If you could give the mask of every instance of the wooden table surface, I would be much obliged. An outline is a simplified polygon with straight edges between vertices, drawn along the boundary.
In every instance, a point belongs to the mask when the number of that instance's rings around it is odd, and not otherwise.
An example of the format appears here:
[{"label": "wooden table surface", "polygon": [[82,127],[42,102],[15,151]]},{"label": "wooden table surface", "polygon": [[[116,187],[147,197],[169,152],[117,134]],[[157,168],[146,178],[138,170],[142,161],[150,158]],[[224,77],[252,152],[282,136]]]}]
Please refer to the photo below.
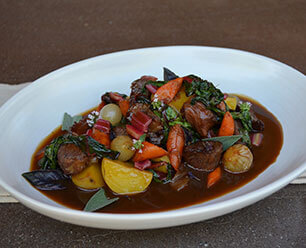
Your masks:
[{"label": "wooden table surface", "polygon": [[[199,0],[145,1],[65,0],[39,1],[35,0],[19,1],[0,0],[0,83],[16,84],[34,80],[45,74],[63,66],[86,58],[111,52],[135,48],[171,45],[196,45],[226,47],[250,51],[276,59],[289,65],[304,73],[306,72],[306,0],[264,0],[252,1],[238,0],[234,1],[226,0],[203,1]],[[180,227],[145,231],[118,231],[102,230],[80,227],[59,222],[40,215],[19,204],[0,204],[0,247],[86,247],[224,247],[306,247],[306,185],[290,185],[273,195],[251,206],[222,217],[207,221]]]}]

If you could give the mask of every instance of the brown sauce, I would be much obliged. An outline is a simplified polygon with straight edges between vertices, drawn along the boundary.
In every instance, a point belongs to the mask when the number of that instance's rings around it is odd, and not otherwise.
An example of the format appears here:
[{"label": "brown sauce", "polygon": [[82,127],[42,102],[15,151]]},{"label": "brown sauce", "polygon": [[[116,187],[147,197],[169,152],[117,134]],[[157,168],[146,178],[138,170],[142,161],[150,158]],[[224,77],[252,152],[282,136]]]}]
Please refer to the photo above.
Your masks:
[{"label": "brown sauce", "polygon": [[[265,108],[257,102],[249,98],[243,96],[239,96],[240,99],[251,102],[254,110],[258,118],[264,122],[265,126],[263,143],[258,147],[253,147],[252,150],[254,157],[253,166],[249,171],[241,174],[232,174],[222,170],[222,179],[216,185],[209,189],[206,189],[206,178],[204,174],[202,175],[204,179],[200,182],[196,180],[191,180],[189,186],[178,192],[172,188],[169,184],[161,184],[153,181],[149,187],[145,192],[139,194],[127,196],[120,196],[118,201],[100,210],[100,212],[107,213],[142,213],[163,211],[180,208],[207,201],[221,196],[237,189],[248,183],[255,178],[261,173],[270,165],[275,162],[283,143],[283,137],[281,125],[275,117]],[[82,190],[78,188],[69,180],[66,190],[50,191],[40,191],[45,195],[58,203],[71,208],[81,210],[85,207],[86,203],[95,192]],[[46,137],[38,147],[32,158],[31,165],[31,171],[40,169],[37,164],[40,151],[56,137],[64,133],[58,128]],[[114,194],[106,187],[104,187],[107,195],[112,198],[119,196]]]}]

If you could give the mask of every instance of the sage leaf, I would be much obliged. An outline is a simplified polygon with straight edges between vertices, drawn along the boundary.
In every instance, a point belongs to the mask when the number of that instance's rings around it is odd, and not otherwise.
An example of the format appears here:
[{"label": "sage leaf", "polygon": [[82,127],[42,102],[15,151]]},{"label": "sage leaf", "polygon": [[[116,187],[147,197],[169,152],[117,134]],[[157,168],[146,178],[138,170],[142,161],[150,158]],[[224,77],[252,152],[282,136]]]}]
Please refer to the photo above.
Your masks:
[{"label": "sage leaf", "polygon": [[87,203],[84,209],[84,211],[88,212],[92,212],[102,208],[111,204],[119,199],[118,197],[110,199],[105,195],[105,192],[103,188],[101,188],[98,192],[93,195]]},{"label": "sage leaf", "polygon": [[22,174],[23,177],[36,188],[42,190],[61,190],[66,189],[65,182],[65,181],[69,179],[69,177],[65,175],[62,171],[58,170],[36,170],[38,171],[27,172]]},{"label": "sage leaf", "polygon": [[178,78],[178,76],[173,72],[167,68],[164,67],[163,69],[164,73],[164,80],[167,81],[168,81]]},{"label": "sage leaf", "polygon": [[235,135],[231,136],[227,136],[215,137],[202,139],[202,141],[217,141],[221,143],[222,143],[223,147],[223,151],[227,150],[227,149],[233,145],[240,139],[244,136],[242,135]]},{"label": "sage leaf", "polygon": [[65,112],[64,115],[62,125],[62,130],[65,131],[70,131],[71,128],[74,124],[75,123],[79,122],[82,118],[83,117],[78,115],[73,117],[72,116]]}]

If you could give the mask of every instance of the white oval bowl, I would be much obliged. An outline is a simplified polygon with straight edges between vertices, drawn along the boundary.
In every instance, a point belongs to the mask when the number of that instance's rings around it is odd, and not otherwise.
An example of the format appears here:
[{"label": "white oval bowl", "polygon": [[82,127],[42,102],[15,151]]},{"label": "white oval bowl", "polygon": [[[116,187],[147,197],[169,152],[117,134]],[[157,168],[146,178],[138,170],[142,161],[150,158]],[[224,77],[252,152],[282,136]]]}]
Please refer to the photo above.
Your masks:
[{"label": "white oval bowl", "polygon": [[[209,47],[187,46],[172,46],[140,49],[125,51],[99,56],[76,63],[55,71],[37,80],[17,94],[2,106],[0,110],[0,184],[17,199],[22,203],[35,211],[59,220],[79,225],[102,228],[121,229],[142,229],[166,227],[180,225],[199,221],[222,215],[236,210],[251,204],[271,194],[284,186],[306,170],[306,133],[305,129],[306,111],[306,80],[304,75],[296,70],[282,63],[260,55],[232,49]],[[130,82],[144,75],[152,75],[162,79],[162,67],[167,67],[179,75],[195,74],[216,84],[222,91],[247,95],[257,100],[276,116],[282,125],[284,136],[284,143],[277,161],[252,181],[239,189],[225,195],[212,200],[180,209],[155,213],[137,214],[116,214],[90,213],[69,209],[51,200],[32,187],[20,174],[29,170],[31,157],[37,146],[54,128],[61,124],[63,113],[77,114],[97,105],[102,94],[107,91],[115,91],[129,93]]]}]

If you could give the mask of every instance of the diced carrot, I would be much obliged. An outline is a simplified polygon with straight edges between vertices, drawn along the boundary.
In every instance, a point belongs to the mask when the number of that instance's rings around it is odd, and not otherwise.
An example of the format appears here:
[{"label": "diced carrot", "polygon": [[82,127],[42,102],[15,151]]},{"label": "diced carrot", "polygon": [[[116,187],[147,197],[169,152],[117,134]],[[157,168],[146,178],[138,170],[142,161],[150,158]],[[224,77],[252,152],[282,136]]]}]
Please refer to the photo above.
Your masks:
[{"label": "diced carrot", "polygon": [[101,112],[99,111],[107,104],[103,101],[101,101],[101,102],[96,109],[97,112]]},{"label": "diced carrot", "polygon": [[209,188],[218,182],[221,178],[221,176],[222,172],[220,167],[217,167],[214,171],[210,172],[207,177],[207,188]]},{"label": "diced carrot", "polygon": [[168,137],[167,144],[167,148],[169,155],[170,163],[176,171],[177,171],[181,163],[183,150],[185,141],[184,135],[184,131],[183,130],[179,124],[174,125],[176,126],[171,127]]},{"label": "diced carrot", "polygon": [[91,134],[91,137],[97,141],[101,144],[105,145],[108,149],[110,145],[110,139],[109,134],[107,134],[95,128],[91,129],[93,130]]},{"label": "diced carrot", "polygon": [[147,159],[151,159],[163,156],[167,154],[168,154],[167,151],[160,147],[148,142],[145,141],[141,144],[143,144],[143,146],[141,149],[137,150],[133,158],[133,162],[142,161]]},{"label": "diced carrot", "polygon": [[124,99],[124,100],[119,101],[119,106],[121,111],[123,115],[123,116],[127,116],[126,115],[129,108],[129,101]]},{"label": "diced carrot", "polygon": [[222,121],[221,126],[219,130],[219,136],[232,136],[234,133],[235,126],[233,117],[232,116],[230,113],[230,112],[227,111],[224,116]]},{"label": "diced carrot", "polygon": [[170,81],[159,88],[157,90],[155,94],[154,95],[154,99],[158,99],[158,100],[162,101],[167,104],[170,103],[175,96],[179,91],[181,87],[183,82],[183,78],[177,78],[175,79]]}]

